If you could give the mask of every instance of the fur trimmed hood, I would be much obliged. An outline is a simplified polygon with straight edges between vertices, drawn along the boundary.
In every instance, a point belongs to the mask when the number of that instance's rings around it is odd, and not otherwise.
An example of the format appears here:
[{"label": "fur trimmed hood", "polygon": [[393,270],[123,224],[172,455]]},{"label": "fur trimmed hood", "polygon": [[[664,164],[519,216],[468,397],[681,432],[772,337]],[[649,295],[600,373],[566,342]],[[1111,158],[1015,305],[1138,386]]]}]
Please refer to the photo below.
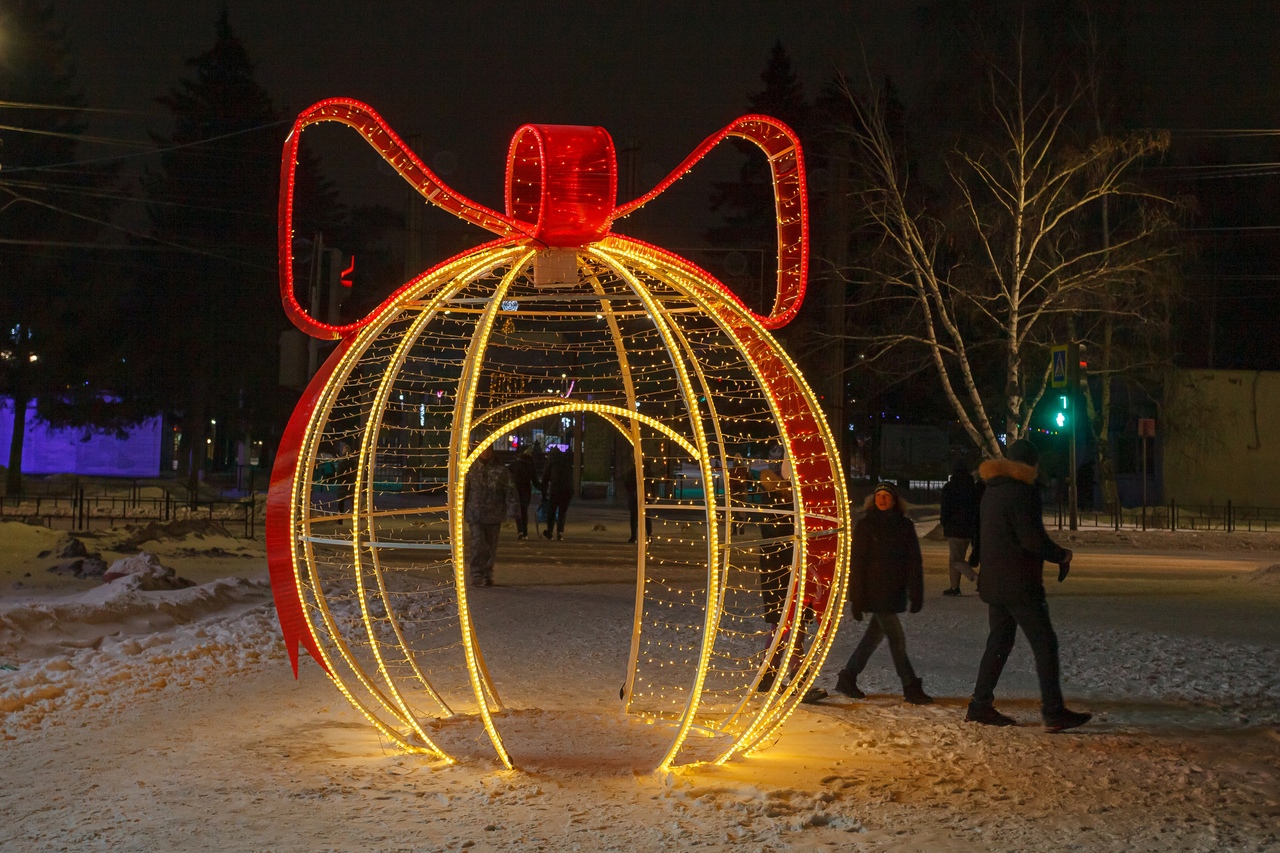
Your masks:
[{"label": "fur trimmed hood", "polygon": [[1033,466],[1005,458],[984,460],[979,467],[978,472],[983,481],[989,481],[998,477],[1008,477],[1029,484],[1034,484],[1037,478],[1037,468]]}]

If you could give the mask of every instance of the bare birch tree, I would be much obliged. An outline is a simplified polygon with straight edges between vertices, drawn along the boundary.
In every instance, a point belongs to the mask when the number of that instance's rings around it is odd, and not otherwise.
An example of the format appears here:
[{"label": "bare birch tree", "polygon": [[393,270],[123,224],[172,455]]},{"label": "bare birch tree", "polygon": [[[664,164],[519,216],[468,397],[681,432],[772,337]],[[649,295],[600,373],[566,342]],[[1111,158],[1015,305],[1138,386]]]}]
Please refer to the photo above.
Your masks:
[{"label": "bare birch tree", "polygon": [[[1049,346],[1076,339],[1095,317],[1141,322],[1152,307],[1149,292],[1133,284],[1146,279],[1171,255],[1169,200],[1138,185],[1133,176],[1145,161],[1167,149],[1168,135],[1155,133],[1097,134],[1085,139],[1076,129],[1076,112],[1088,103],[1087,81],[1063,85],[1064,74],[1035,87],[1028,82],[1021,35],[1017,38],[1007,67],[992,59],[986,66],[981,106],[991,132],[959,140],[946,155],[942,192],[929,195],[916,188],[901,140],[893,137],[882,96],[860,97],[845,84],[854,119],[846,129],[863,185],[861,200],[876,250],[856,272],[890,323],[858,335],[870,361],[909,347],[928,358],[953,412],[973,443],[988,458],[1003,455],[999,433],[1008,443],[1027,434],[1032,412],[1049,384]],[[1109,210],[1105,239],[1100,239],[1097,220]]]}]

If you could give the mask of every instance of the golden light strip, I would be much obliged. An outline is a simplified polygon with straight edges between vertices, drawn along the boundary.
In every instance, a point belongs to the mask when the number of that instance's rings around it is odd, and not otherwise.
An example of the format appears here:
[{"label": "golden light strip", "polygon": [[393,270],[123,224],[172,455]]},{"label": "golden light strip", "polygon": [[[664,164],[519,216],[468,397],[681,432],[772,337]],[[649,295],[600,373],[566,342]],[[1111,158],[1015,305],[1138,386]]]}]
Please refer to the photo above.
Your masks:
[{"label": "golden light strip", "polygon": [[[801,672],[809,674],[807,678],[798,679],[780,696],[773,712],[769,711],[770,702],[759,712],[754,723],[716,763],[723,763],[739,750],[745,751],[765,738],[782,725],[798,705],[829,651],[827,637],[833,636],[841,616],[846,584],[848,536],[838,538],[835,572],[832,582],[835,594],[825,610],[812,642],[801,663]],[[820,417],[816,399],[794,363],[755,319],[746,315],[735,318],[752,328],[769,347],[774,357],[784,361],[815,417],[829,458],[839,459],[826,420]],[[655,268],[647,252],[630,250],[624,239],[614,237],[605,242],[607,247],[694,299],[712,316],[719,318],[725,309],[723,303],[707,299],[704,294],[679,286],[664,268]],[[726,322],[720,320],[719,325],[739,342],[739,350],[747,361],[768,398],[776,420],[787,443],[789,457],[794,458],[790,451],[791,441],[782,413],[757,364]],[[833,485],[837,495],[836,508],[841,518],[839,530],[847,530],[847,502],[842,479],[833,470]],[[795,580],[786,606],[794,606],[790,599],[796,590],[804,590],[806,568],[806,549],[800,546]],[[801,546],[805,540],[807,508],[802,505],[796,511],[796,540]],[[699,280],[688,270],[680,271],[709,294],[719,295],[719,289]],[[789,634],[786,660],[790,656],[797,630],[793,629]],[[777,678],[769,694],[771,699],[781,679]],[[797,629],[804,616],[796,609]],[[799,499],[801,490],[795,489],[792,497]]]},{"label": "golden light strip", "polygon": [[[363,432],[360,457],[357,467],[357,482],[367,482],[366,491],[369,510],[361,514],[358,499],[353,500],[352,525],[352,544],[355,557],[355,579],[366,630],[378,669],[394,700],[419,736],[426,740],[427,736],[387,668],[368,608],[362,568],[364,549],[359,532],[361,521],[367,525],[367,543],[377,542],[378,536],[374,524],[383,514],[373,512],[377,453],[382,424],[394,383],[399,376],[409,351],[414,347],[424,326],[435,317],[441,303],[469,284],[476,274],[495,261],[499,263],[516,254],[517,250],[506,248],[492,251],[473,264],[470,269],[452,280],[451,286],[443,288],[427,309],[420,311],[400,338],[382,373],[368,416],[370,427]],[[410,651],[386,588],[378,549],[370,547],[368,557],[371,564],[378,594],[396,641],[415,677],[447,718],[455,713],[434,688]],[[399,314],[387,313],[383,324],[378,324],[380,332],[398,318]],[[366,479],[363,465],[366,458],[374,458]]]},{"label": "golden light strip", "polygon": [[[719,546],[719,553],[711,556],[712,561],[723,561],[718,570],[720,583],[715,599],[722,604],[716,614],[715,629],[709,635],[713,642],[712,651],[723,615],[723,605],[730,573],[732,552],[731,485],[728,480],[729,460],[725,452],[726,445],[714,401],[715,394],[705,375],[701,361],[696,355],[685,333],[678,326],[674,326],[674,332],[695,372],[703,391],[707,412],[716,436],[721,469],[725,477],[723,493],[723,506],[725,542]],[[714,482],[704,479],[703,491],[706,508],[708,527],[715,526],[719,535],[719,523],[713,518],[712,509],[715,503]],[[729,338],[741,353],[740,340],[728,333]],[[719,734],[732,721],[731,717],[715,730]],[[751,698],[749,691],[744,697],[741,704],[745,705]],[[753,688],[759,676],[747,688]]]},{"label": "golden light strip", "polygon": [[[296,587],[304,616],[312,633],[327,676],[352,706],[382,734],[407,752],[433,754],[451,763],[451,758],[437,749],[425,748],[412,744],[393,728],[382,721],[355,696],[337,674],[335,661],[321,642],[312,622],[305,591],[309,587],[302,583],[296,551],[300,538],[296,535],[291,538]],[[326,634],[337,648],[341,657],[369,693],[391,710],[388,704],[351,656],[336,626],[323,593],[314,593],[326,628]],[[315,433],[309,429],[304,436],[304,446],[300,450],[300,457],[306,461],[300,468],[291,500],[291,517],[296,518],[300,495],[310,495],[315,449]],[[309,541],[303,541],[312,591],[320,588],[313,547]],[[323,391],[329,401],[341,386],[330,382]],[[343,367],[350,367],[350,350],[343,360]],[[321,410],[327,408],[319,406],[313,416],[313,423]],[[308,499],[303,503],[310,511],[310,504]],[[396,718],[407,724],[398,714],[392,713]]]},{"label": "golden light strip", "polygon": [[[297,519],[300,514],[299,506],[305,507],[306,521],[310,520],[310,493],[319,437],[317,426],[328,418],[333,402],[353,368],[387,324],[399,317],[404,304],[419,299],[425,290],[418,288],[406,288],[406,292],[383,313],[384,323],[363,328],[326,386],[322,403],[315,410],[304,437],[305,452],[300,453],[300,466],[305,475],[297,479],[291,507],[291,517]],[[396,704],[388,700],[372,682],[352,654],[330,611],[317,568],[311,543],[306,542],[308,575],[326,631],[343,661],[368,693],[395,718],[408,725]],[[352,693],[337,675],[333,660],[322,645],[317,644],[330,678],[350,703],[382,733],[403,748],[412,752],[429,751],[450,763],[454,760],[427,738],[427,750],[412,744],[384,723]],[[441,288],[456,277],[456,270],[469,268],[462,278],[472,275],[484,267],[468,257],[437,271],[436,275],[418,282],[427,289]],[[291,541],[295,578],[300,597],[308,586],[301,581],[297,556],[298,535],[297,531]],[[307,602],[302,600],[303,612],[315,635]],[[438,295],[431,302],[436,305],[441,299]],[[353,530],[356,524],[354,512],[352,518]]]},{"label": "golden light strip", "polygon": [[514,280],[532,260],[537,252],[527,251],[518,262],[514,263],[498,285],[472,339],[459,382],[453,432],[450,445],[455,450],[450,459],[451,531],[454,546],[454,568],[458,599],[458,611],[468,675],[485,729],[503,765],[510,770],[514,765],[494,724],[485,694],[486,690],[496,698],[496,693],[480,658],[467,602],[466,569],[464,550],[464,528],[465,478],[470,466],[469,448],[476,385],[483,358],[502,299]]},{"label": "golden light strip", "polygon": [[537,419],[570,412],[584,412],[603,415],[609,415],[620,419],[630,419],[651,427],[676,442],[694,459],[698,459],[698,450],[693,444],[662,422],[651,417],[615,405],[582,401],[565,401],[561,397],[561,402],[532,411],[504,423],[486,435],[465,458],[465,464],[468,468],[472,465],[484,448],[497,437],[514,431],[524,424]]},{"label": "golden light strip", "polygon": [[[646,306],[669,354],[685,399],[692,430],[697,444],[700,468],[705,485],[713,482],[708,449],[701,418],[695,412],[697,397],[671,331],[667,326],[661,307],[648,290],[630,271],[598,246],[588,251],[590,255],[601,261],[627,282]],[[695,678],[675,739],[658,766],[659,772],[668,769],[674,761],[687,736],[699,706],[708,664],[714,644],[713,630],[719,619],[718,532],[708,518],[708,590],[702,640]]]},{"label": "golden light strip", "polygon": [[[802,489],[792,489],[792,500],[800,504],[793,507],[796,547],[793,559],[793,577],[783,607],[783,614],[793,614],[791,630],[785,632],[785,645],[780,656],[777,651],[782,632],[776,632],[772,643],[766,652],[764,666],[776,659],[778,672],[761,708],[757,711],[753,722],[724,753],[712,762],[719,764],[728,760],[736,750],[754,741],[754,730],[777,714],[776,708],[796,707],[813,678],[802,678],[784,685],[784,672],[788,669],[803,626],[803,603],[796,600],[806,587],[808,570],[807,553],[803,545],[807,536],[806,509],[802,501]],[[764,382],[759,365],[749,354],[743,342],[730,329],[729,333],[733,336],[766,395],[787,449],[787,458],[794,459],[789,426],[768,383]],[[713,316],[719,316],[719,306],[690,293]],[[800,668],[801,673],[806,672],[803,659]]]},{"label": "golden light strip", "polygon": [[[703,311],[714,317],[718,316],[709,301],[696,291],[700,287],[710,294],[719,294],[718,289],[695,278],[685,270],[689,283],[679,282],[666,270],[647,262],[647,255],[631,255],[630,260],[648,273],[701,305]],[[729,337],[752,371],[758,385],[768,401],[776,425],[790,457],[791,441],[786,421],[774,396],[759,367],[751,357],[743,342],[726,323],[719,323],[721,329]],[[794,626],[788,631],[776,631],[766,652],[759,671],[749,687],[753,689],[770,663],[776,660],[780,661],[780,667],[788,665],[800,632]],[[793,553],[793,578],[783,605],[782,614],[796,613],[795,596],[804,589],[807,565],[805,549],[799,546]],[[764,717],[775,704],[784,702],[789,690],[794,693],[794,685],[784,685],[785,680],[779,672],[766,693],[761,707],[756,713],[756,721]],[[792,505],[795,530],[794,540],[802,546],[805,530],[803,508]],[[735,747],[752,731],[750,727],[715,763],[722,762],[732,755]],[[799,489],[792,489],[793,502],[799,499]],[[752,699],[749,692],[740,707],[744,706]],[[780,642],[785,644],[782,654],[778,654],[778,646]],[[726,721],[726,725],[734,718],[735,714]]]},{"label": "golden light strip", "polygon": [[[631,711],[640,647],[640,639],[645,598],[644,594],[647,570],[648,535],[647,506],[644,457],[638,421],[629,418],[627,432],[620,429],[630,442],[632,455],[632,474],[636,491],[636,537],[638,541],[635,602],[626,680],[623,689],[623,714]],[[608,297],[598,275],[592,274],[586,277],[595,295],[600,298],[601,312],[605,317],[622,377],[627,408],[634,413],[638,408],[636,390],[627,351],[618,321],[619,312],[613,307],[613,299]],[[641,534],[642,526],[646,532]]]}]

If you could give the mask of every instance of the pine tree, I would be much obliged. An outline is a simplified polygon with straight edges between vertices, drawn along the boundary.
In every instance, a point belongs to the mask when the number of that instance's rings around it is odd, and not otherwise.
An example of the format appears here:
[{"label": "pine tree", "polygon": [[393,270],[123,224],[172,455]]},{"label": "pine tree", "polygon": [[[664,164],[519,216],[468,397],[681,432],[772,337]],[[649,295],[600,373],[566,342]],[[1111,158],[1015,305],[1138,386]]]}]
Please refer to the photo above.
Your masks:
[{"label": "pine tree", "polygon": [[[737,181],[714,184],[710,210],[722,213],[724,225],[708,229],[707,238],[714,245],[732,248],[771,249],[776,246],[776,218],[769,164],[751,143],[737,141],[737,145],[745,158]],[[803,86],[782,43],[778,40],[772,48],[769,59],[760,77],[764,88],[748,97],[749,112],[768,115],[787,123],[797,134],[804,145],[810,134],[811,107],[806,99]]]},{"label": "pine tree", "polygon": [[5,5],[5,71],[0,80],[0,123],[10,129],[0,132],[0,240],[0,394],[11,399],[14,427],[8,458],[7,494],[22,492],[21,463],[28,409],[37,401],[42,416],[62,422],[101,427],[120,426],[97,393],[111,367],[119,361],[105,352],[114,348],[115,339],[104,327],[109,310],[98,271],[91,265],[84,247],[97,233],[110,205],[92,190],[113,179],[110,170],[77,164],[78,138],[85,128],[81,110],[85,106],[62,27],[48,2],[16,0]]},{"label": "pine tree", "polygon": [[142,280],[140,287],[137,362],[164,406],[173,415],[183,434],[178,467],[194,488],[204,467],[214,420],[223,436],[229,430],[246,437],[267,431],[291,400],[280,400],[276,385],[278,335],[284,326],[276,295],[275,222],[282,124],[269,96],[254,79],[254,65],[231,27],[225,6],[217,23],[215,45],[187,63],[194,75],[157,100],[173,112],[174,128],[168,135],[153,135],[160,150],[158,169],[143,176],[155,238],[188,248]]}]

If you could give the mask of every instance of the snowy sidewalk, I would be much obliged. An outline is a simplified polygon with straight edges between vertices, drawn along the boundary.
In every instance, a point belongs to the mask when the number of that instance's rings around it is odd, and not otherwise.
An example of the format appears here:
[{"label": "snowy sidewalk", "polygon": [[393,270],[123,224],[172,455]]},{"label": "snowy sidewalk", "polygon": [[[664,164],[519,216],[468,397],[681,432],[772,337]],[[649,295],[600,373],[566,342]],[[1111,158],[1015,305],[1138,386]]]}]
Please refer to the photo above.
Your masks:
[{"label": "snowy sidewalk", "polygon": [[[310,660],[293,681],[265,586],[257,579],[126,598],[85,592],[74,601],[0,604],[0,635],[17,670],[0,670],[0,749],[8,783],[0,791],[7,850],[613,850],[847,848],[874,850],[1267,850],[1280,848],[1280,586],[1271,575],[1249,574],[1275,555],[1135,554],[1083,549],[1066,585],[1050,584],[1050,605],[1062,644],[1064,685],[1071,705],[1095,711],[1096,720],[1075,734],[1047,735],[1040,728],[1030,654],[1021,639],[1001,681],[997,702],[1026,725],[997,731],[961,722],[985,633],[985,610],[967,584],[962,598],[943,599],[945,548],[926,540],[926,607],[904,620],[911,657],[938,705],[918,708],[902,704],[886,651],[879,651],[861,680],[873,695],[861,702],[838,698],[797,711],[772,747],[747,760],[658,777],[649,774],[658,733],[616,713],[634,602],[634,556],[623,512],[586,505],[572,509],[565,542],[518,541],[504,530],[495,586],[474,601],[478,629],[496,682],[510,707],[511,749],[522,771],[501,773],[480,747],[459,766],[440,768],[389,752]],[[830,687],[861,626],[846,619],[819,684]],[[266,566],[240,559],[227,566],[260,579]]]}]

